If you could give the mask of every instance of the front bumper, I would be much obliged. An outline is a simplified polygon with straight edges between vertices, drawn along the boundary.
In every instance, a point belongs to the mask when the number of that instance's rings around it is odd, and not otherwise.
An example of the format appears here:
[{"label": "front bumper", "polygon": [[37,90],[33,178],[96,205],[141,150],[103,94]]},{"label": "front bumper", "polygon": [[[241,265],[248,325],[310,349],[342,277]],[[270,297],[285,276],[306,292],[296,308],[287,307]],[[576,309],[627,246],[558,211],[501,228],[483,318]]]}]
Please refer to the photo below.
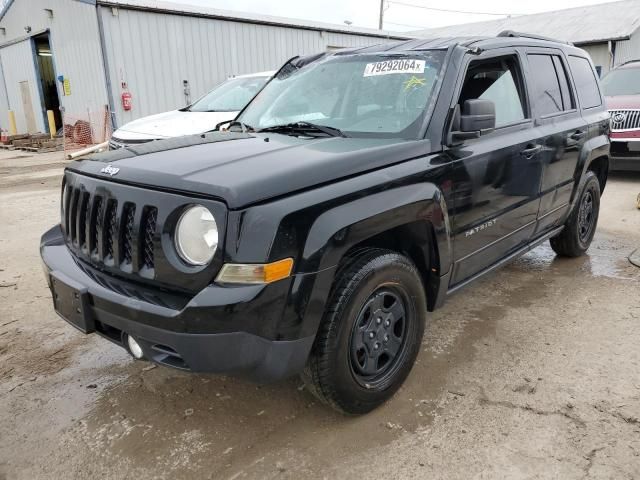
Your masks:
[{"label": "front bumper", "polygon": [[640,171],[640,138],[626,138],[621,134],[612,133],[611,139],[610,160],[610,170]]},{"label": "front bumper", "polygon": [[56,226],[44,234],[41,243],[41,253],[46,277],[53,294],[52,278],[61,279],[83,292],[83,315],[87,320],[87,333],[96,333],[125,348],[126,335],[132,335],[142,347],[145,358],[160,364],[189,371],[233,374],[246,377],[259,382],[275,381],[298,373],[303,369],[314,340],[313,336],[283,339],[278,338],[276,322],[284,307],[289,286],[287,281],[277,282],[268,286],[258,285],[235,287],[208,286],[194,297],[181,302],[180,297],[167,292],[163,302],[152,300],[166,294],[156,291],[92,271],[73,256],[65,245],[60,227]]}]

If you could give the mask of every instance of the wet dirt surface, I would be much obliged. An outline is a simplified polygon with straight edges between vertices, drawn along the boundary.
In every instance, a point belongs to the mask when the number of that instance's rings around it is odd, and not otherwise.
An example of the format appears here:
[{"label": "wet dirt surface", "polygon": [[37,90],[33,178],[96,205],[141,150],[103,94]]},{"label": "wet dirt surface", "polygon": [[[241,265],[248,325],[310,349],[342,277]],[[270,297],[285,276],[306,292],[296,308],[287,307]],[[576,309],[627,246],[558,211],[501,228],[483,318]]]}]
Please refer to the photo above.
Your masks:
[{"label": "wet dirt surface", "polygon": [[132,360],[123,350],[94,335],[84,337],[55,316],[38,257],[39,236],[58,218],[60,153],[10,159],[15,152],[0,152],[0,479],[81,478],[202,478],[223,479],[266,478],[352,478],[384,475],[389,478],[640,478],[640,271],[627,258],[640,244],[640,212],[634,205],[640,186],[640,175],[613,175],[604,195],[598,232],[588,255],[577,259],[558,259],[546,244],[448,299],[445,307],[429,316],[422,354],[406,383],[390,402],[364,418],[345,418],[316,403],[297,379],[263,387],[230,377],[191,375]]}]

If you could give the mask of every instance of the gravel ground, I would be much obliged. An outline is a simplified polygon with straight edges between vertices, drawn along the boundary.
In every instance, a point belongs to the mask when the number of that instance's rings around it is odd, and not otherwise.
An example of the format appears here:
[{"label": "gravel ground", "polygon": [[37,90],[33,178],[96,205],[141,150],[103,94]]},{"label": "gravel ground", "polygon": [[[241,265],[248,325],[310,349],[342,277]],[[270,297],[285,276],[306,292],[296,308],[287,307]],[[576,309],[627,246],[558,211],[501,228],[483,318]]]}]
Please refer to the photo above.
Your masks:
[{"label": "gravel ground", "polygon": [[640,272],[627,258],[640,244],[640,212],[634,205],[640,186],[640,175],[613,175],[603,198],[599,229],[587,256],[576,259],[557,259],[546,244],[450,298],[443,309],[430,315],[422,353],[406,384],[388,404],[363,418],[344,418],[318,404],[296,379],[273,385],[259,386],[228,377],[187,374],[131,360],[124,351],[94,335],[84,337],[55,316],[38,255],[39,236],[57,221],[60,177],[64,163],[59,154],[24,155],[13,152],[0,153],[0,480],[68,478],[207,478],[224,479],[267,478],[351,478],[379,476],[390,478],[494,478],[640,478]]}]

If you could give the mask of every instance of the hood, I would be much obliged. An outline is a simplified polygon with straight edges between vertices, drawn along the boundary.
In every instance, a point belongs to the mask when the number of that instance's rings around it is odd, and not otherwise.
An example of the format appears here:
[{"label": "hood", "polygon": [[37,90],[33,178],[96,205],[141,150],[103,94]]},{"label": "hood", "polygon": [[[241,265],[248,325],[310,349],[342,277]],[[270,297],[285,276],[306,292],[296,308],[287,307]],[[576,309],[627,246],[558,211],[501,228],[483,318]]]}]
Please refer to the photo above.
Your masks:
[{"label": "hood", "polygon": [[605,97],[606,106],[608,110],[636,109],[640,109],[640,95],[622,95],[618,96],[611,96]]},{"label": "hood", "polygon": [[[237,208],[386,166],[430,153],[430,141],[416,140],[330,137],[326,138],[304,138],[271,133],[247,134],[232,132],[213,132],[206,134],[158,141],[97,154],[69,165],[69,169],[108,180],[209,196],[224,200],[231,209]],[[108,165],[114,167],[101,172]]]},{"label": "hood", "polygon": [[196,112],[176,110],[159,114],[144,117],[126,124],[114,132],[113,137],[119,140],[150,140],[197,134],[212,131],[221,122],[234,119],[238,112]]}]

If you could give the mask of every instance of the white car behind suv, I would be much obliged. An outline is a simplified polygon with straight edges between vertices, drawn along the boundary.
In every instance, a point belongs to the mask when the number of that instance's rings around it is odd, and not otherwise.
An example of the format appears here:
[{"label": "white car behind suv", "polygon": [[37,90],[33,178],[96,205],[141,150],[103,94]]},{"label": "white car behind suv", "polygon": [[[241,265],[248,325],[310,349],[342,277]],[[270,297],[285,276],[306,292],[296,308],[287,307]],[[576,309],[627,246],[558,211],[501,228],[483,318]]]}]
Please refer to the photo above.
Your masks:
[{"label": "white car behind suv", "polygon": [[207,132],[215,129],[218,124],[225,121],[233,120],[239,112],[276,72],[269,71],[233,77],[220,84],[208,93],[186,108],[148,116],[132,121],[117,129],[113,134],[109,143],[110,149],[122,148],[127,145],[145,143],[153,140]]}]

